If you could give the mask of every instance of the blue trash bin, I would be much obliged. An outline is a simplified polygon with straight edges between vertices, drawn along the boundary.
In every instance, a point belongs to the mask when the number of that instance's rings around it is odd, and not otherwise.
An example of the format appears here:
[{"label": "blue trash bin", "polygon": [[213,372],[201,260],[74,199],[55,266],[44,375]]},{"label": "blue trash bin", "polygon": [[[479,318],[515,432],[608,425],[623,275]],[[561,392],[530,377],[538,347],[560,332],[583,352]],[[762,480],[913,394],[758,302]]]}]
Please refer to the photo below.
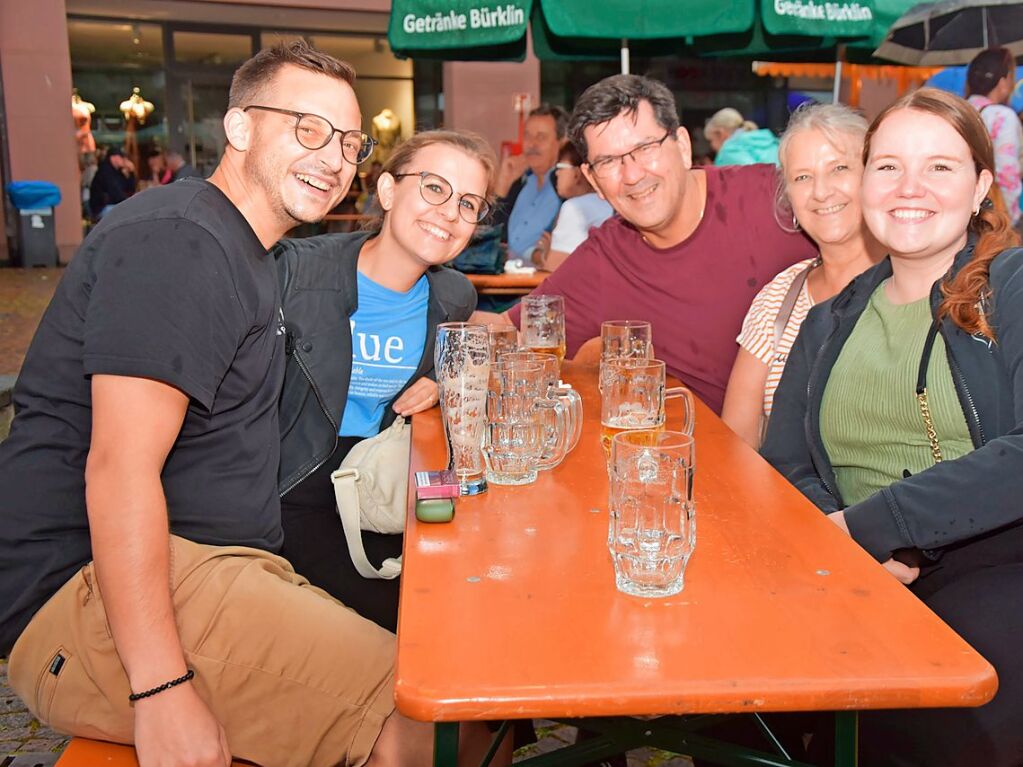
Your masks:
[{"label": "blue trash bin", "polygon": [[39,266],[56,266],[58,262],[58,252],[56,244],[54,220],[54,209],[61,201],[60,189],[53,183],[42,181],[17,181],[7,184],[7,192],[12,204],[19,212],[18,240],[17,247],[18,265],[26,267]]}]

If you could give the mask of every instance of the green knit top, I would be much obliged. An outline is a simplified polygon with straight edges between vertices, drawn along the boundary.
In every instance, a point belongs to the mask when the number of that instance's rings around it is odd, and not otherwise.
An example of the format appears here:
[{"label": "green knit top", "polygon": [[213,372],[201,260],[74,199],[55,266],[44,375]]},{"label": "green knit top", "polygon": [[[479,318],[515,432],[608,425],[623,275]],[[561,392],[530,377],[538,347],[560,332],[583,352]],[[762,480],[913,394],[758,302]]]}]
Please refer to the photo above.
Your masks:
[{"label": "green knit top", "polygon": [[[916,396],[916,385],[921,356],[932,318],[928,297],[905,305],[893,305],[886,296],[885,282],[878,286],[844,346],[830,374],[822,400],[820,424],[823,443],[835,471],[839,490],[846,505],[856,504],[903,477],[906,470],[914,475],[934,464],[925,425]],[[956,459],[973,449],[966,421],[958,400],[947,359],[945,344],[938,334],[930,358],[926,381],[929,407],[944,460]]]}]

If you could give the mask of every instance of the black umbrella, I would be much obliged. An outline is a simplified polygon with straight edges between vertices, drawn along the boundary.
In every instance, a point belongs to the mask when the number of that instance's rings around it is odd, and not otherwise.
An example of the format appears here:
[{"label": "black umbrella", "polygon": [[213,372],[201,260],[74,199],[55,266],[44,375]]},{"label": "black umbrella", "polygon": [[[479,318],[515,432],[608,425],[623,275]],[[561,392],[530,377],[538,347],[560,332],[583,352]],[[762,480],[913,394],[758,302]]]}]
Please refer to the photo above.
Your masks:
[{"label": "black umbrella", "polygon": [[875,52],[875,56],[908,65],[923,66],[935,66],[968,64],[979,52],[992,47],[1006,47],[1016,56],[1023,55],[1023,3],[1010,0],[946,0],[916,5],[893,24],[885,40]]}]

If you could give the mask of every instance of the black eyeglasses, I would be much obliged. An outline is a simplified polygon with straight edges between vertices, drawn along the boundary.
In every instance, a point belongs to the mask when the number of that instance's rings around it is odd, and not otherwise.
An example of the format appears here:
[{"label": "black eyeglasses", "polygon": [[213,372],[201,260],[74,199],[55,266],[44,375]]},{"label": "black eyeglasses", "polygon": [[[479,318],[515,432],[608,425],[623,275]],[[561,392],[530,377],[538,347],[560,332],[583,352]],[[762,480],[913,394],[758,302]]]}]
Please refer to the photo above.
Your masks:
[{"label": "black eyeglasses", "polygon": [[335,128],[327,119],[322,116],[262,105],[250,105],[243,108],[243,112],[254,109],[279,113],[296,118],[295,129],[296,140],[304,147],[311,150],[321,149],[329,144],[335,133],[341,134],[342,155],[346,161],[357,165],[362,163],[370,157],[377,142],[360,130],[343,130]]},{"label": "black eyeglasses", "polygon": [[625,159],[631,157],[633,161],[645,166],[656,158],[658,151],[663,144],[673,133],[669,131],[660,139],[641,144],[628,152],[618,155],[602,157],[593,162],[587,163],[596,178],[606,179],[618,175],[624,166]]},{"label": "black eyeglasses", "polygon": [[[419,189],[423,200],[430,204],[438,206],[447,202],[454,194],[451,184],[441,176],[426,171],[415,173],[406,173],[392,174],[395,179],[400,179],[408,177],[416,177],[420,178]],[[468,193],[458,196],[458,208],[460,217],[468,223],[477,224],[484,220],[490,213],[491,207],[485,198],[475,194]]]}]

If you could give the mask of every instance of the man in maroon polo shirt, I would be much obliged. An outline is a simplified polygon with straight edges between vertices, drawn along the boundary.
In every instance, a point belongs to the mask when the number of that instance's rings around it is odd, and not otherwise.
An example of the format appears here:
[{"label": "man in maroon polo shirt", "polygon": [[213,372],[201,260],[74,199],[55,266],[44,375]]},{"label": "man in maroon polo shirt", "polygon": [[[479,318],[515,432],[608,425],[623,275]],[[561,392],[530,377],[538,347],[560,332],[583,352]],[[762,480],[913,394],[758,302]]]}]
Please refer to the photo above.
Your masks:
[{"label": "man in maroon polo shirt", "polygon": [[[618,213],[594,231],[534,293],[564,295],[568,354],[570,358],[584,341],[599,335],[602,320],[633,319],[651,321],[656,356],[718,414],[737,349],[735,340],[748,307],[759,289],[785,267],[816,254],[808,238],[783,230],[775,214],[776,171],[773,165],[692,168],[690,138],[679,122],[673,95],[661,82],[634,75],[612,75],[587,89],[576,104],[569,126],[569,136],[586,160],[583,171],[596,190]],[[478,320],[519,325],[519,306],[502,315],[477,314]]]}]

